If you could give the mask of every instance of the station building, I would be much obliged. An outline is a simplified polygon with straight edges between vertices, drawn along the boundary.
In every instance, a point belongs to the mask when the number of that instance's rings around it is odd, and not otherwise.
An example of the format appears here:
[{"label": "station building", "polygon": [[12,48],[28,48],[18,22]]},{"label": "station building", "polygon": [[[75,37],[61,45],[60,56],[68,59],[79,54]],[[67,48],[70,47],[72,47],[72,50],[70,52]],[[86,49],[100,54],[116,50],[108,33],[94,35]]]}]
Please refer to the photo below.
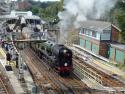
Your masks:
[{"label": "station building", "polygon": [[109,53],[109,59],[113,61],[121,64],[125,64],[125,45],[121,44],[113,43],[110,44]]},{"label": "station building", "polygon": [[[80,41],[80,43],[79,41],[81,47],[82,47],[88,51],[89,51],[97,55],[100,55],[106,58],[108,58],[116,62],[125,63],[125,51],[123,51],[125,46],[125,45],[119,44],[118,42],[120,31],[121,30],[112,24],[108,22],[96,21],[85,21],[82,25],[80,29],[79,35]],[[118,46],[115,46],[116,45]]]}]

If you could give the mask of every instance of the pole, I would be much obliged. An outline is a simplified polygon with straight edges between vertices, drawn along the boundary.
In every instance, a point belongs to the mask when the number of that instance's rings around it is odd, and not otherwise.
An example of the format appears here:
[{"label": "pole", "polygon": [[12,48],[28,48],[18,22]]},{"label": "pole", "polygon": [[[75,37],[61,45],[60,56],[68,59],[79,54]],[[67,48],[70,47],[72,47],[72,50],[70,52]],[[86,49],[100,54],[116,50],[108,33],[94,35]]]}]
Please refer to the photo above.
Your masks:
[{"label": "pole", "polygon": [[24,77],[22,76],[24,75],[23,68],[23,63],[21,62],[23,62],[21,54],[21,52],[20,50],[19,57],[19,80],[23,80]]},{"label": "pole", "polygon": [[35,85],[36,87],[36,94],[37,94],[37,85]]}]

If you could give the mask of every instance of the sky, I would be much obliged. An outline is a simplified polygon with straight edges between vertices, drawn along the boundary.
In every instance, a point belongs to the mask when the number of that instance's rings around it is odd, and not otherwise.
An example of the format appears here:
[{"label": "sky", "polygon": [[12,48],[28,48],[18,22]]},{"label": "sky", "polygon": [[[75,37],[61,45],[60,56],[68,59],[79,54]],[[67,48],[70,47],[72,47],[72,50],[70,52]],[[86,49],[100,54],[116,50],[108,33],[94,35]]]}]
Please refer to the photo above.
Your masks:
[{"label": "sky", "polygon": [[[43,2],[48,1],[61,1],[59,0],[33,0],[35,1],[39,1]],[[14,1],[18,1],[16,0],[11,0]]]},{"label": "sky", "polygon": [[48,1],[61,1],[59,0],[33,0],[35,1],[39,1],[43,2]]}]

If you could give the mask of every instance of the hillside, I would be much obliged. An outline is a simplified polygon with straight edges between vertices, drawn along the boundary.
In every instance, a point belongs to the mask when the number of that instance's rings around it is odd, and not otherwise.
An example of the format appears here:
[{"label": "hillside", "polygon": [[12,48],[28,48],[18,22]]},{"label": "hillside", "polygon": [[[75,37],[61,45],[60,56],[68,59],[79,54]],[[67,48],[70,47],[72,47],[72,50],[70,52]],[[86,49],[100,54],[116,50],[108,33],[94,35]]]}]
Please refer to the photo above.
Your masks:
[{"label": "hillside", "polygon": [[[19,0],[18,4],[19,3],[23,3],[22,5],[25,5],[25,8],[24,6],[21,8],[18,9],[20,10],[24,10],[29,11],[29,10],[33,12],[33,13],[38,15],[43,19],[47,21],[47,22],[51,24],[55,24],[59,22],[58,13],[59,11],[63,11],[64,10],[63,7],[63,2],[64,0],[59,1],[61,2],[35,2],[31,0],[27,0],[22,2]],[[105,14],[103,19],[102,17],[101,20],[109,21],[116,25],[117,26],[121,29],[121,33],[122,37],[121,39],[124,44],[125,42],[125,1],[123,0],[118,0],[116,4],[112,10],[111,8],[111,11],[107,13],[106,12],[106,16]]]},{"label": "hillside", "polygon": [[120,0],[116,3],[115,7],[111,10],[111,16],[110,20],[121,29],[122,38],[122,42],[125,43],[125,2],[122,0],[120,2]]},{"label": "hillside", "polygon": [[[18,10],[30,11],[34,12],[32,13],[40,16],[40,17],[48,22],[52,23],[53,22],[57,23],[59,20],[57,14],[58,16],[58,12],[63,10],[63,0],[60,1],[62,2],[55,2],[57,1],[53,2],[37,2],[30,0],[26,0],[28,1],[22,1],[24,2],[20,1],[19,0],[18,5],[21,6]],[[24,5],[26,6],[23,6]]]}]

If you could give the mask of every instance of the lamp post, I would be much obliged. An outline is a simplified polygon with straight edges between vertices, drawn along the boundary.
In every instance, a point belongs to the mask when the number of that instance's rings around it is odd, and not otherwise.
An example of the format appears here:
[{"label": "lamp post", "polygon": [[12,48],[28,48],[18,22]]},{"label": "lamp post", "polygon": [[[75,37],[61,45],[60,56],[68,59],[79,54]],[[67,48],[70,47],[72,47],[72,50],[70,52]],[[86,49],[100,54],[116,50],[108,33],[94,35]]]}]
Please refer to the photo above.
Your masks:
[{"label": "lamp post", "polygon": [[24,78],[23,63],[21,62],[23,62],[22,53],[23,47],[24,49],[24,44],[23,43],[19,43],[18,47],[20,51],[19,52],[18,58],[19,56],[18,61],[18,63],[19,67],[18,65],[19,69],[19,80],[23,80]]}]

